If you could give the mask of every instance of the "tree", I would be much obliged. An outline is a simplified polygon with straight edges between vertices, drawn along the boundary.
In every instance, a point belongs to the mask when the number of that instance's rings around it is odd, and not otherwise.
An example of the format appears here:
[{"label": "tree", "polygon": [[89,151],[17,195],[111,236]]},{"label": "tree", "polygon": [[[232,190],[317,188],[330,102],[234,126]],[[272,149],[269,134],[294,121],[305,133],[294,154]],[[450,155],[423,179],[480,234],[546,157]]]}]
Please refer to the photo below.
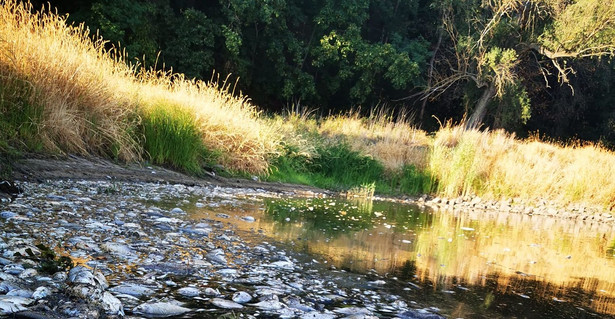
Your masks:
[{"label": "tree", "polygon": [[433,98],[445,91],[462,84],[472,83],[481,92],[466,120],[466,126],[473,129],[483,123],[489,105],[496,100],[499,104],[494,115],[493,125],[506,127],[514,123],[525,123],[531,116],[530,102],[526,88],[528,84],[520,75],[542,72],[546,87],[550,87],[549,78],[554,72],[560,84],[570,85],[569,75],[575,73],[570,62],[580,59],[612,56],[615,51],[615,1],[583,0],[572,1],[550,0],[506,0],[454,1],[446,0],[439,4],[442,9],[442,28],[450,41],[451,49],[439,51],[434,74],[435,84],[428,88],[423,98]]}]

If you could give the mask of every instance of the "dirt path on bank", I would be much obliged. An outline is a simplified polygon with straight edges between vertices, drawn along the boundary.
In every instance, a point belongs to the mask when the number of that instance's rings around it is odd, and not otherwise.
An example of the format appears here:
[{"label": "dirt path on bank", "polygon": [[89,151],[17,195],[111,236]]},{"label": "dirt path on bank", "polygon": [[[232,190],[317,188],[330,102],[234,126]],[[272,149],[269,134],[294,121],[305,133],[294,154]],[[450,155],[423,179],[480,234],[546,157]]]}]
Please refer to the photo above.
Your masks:
[{"label": "dirt path on bank", "polygon": [[209,173],[201,177],[190,176],[168,169],[156,166],[133,163],[125,164],[120,164],[104,159],[96,157],[81,157],[72,155],[61,157],[53,157],[32,155],[16,160],[12,165],[12,175],[15,181],[37,181],[67,179],[82,180],[107,180],[180,184],[192,186],[201,185],[199,186],[212,185],[224,187],[257,188],[272,192],[291,192],[299,194],[331,194],[332,192],[313,187],[301,185],[278,183],[264,182],[238,178],[226,178]]}]

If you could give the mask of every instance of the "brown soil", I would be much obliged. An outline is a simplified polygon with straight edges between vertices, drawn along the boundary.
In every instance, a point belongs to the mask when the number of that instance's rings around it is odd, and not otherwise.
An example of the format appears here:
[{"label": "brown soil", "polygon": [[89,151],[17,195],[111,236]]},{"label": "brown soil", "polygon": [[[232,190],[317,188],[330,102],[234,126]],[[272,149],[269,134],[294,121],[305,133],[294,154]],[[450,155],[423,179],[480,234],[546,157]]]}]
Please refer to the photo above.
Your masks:
[{"label": "brown soil", "polygon": [[257,188],[273,192],[291,192],[299,194],[324,194],[331,193],[325,190],[303,185],[263,182],[237,178],[225,178],[208,172],[202,177],[190,176],[165,168],[134,163],[125,164],[115,163],[105,159],[94,157],[80,157],[71,155],[63,157],[54,157],[35,155],[29,155],[24,158],[16,160],[12,165],[13,170],[12,175],[16,181],[36,181],[41,182],[47,180],[67,179],[86,180],[108,180],[181,184],[192,186],[214,185],[224,187],[251,188]]}]

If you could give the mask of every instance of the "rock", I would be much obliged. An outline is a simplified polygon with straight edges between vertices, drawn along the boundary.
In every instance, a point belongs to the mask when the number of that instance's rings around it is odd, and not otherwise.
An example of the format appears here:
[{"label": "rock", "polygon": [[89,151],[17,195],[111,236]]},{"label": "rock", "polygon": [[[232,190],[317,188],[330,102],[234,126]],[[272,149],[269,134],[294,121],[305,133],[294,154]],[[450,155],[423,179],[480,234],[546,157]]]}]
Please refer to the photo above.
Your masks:
[{"label": "rock", "polygon": [[355,307],[347,307],[343,308],[338,308],[334,310],[333,311],[340,314],[347,315],[371,315],[371,311],[365,308]]},{"label": "rock", "polygon": [[252,296],[248,293],[243,291],[238,291],[240,292],[235,292],[232,297],[232,299],[233,301],[241,304],[249,302],[252,300]]},{"label": "rock", "polygon": [[10,302],[0,300],[0,315],[7,315],[22,311],[27,310],[24,306]]},{"label": "rock", "polygon": [[400,313],[398,313],[397,317],[401,319],[445,319],[445,318],[441,316],[427,311],[422,309],[416,310],[411,309]]},{"label": "rock", "polygon": [[226,265],[227,261],[224,255],[224,251],[221,249],[216,249],[206,254],[206,258],[211,261],[221,265]]},{"label": "rock", "polygon": [[327,314],[315,311],[304,314],[299,318],[304,319],[332,319],[337,318],[337,316],[333,314]]},{"label": "rock", "polygon": [[0,302],[12,303],[12,304],[16,305],[25,306],[29,305],[34,302],[34,300],[30,298],[28,298],[17,296],[0,295]]},{"label": "rock", "polygon": [[210,287],[209,287],[205,289],[204,294],[208,296],[218,296],[222,294],[216,289],[214,289]]},{"label": "rock", "polygon": [[153,303],[144,303],[134,308],[133,312],[144,315],[149,316],[165,317],[181,315],[191,311],[191,309],[180,306],[170,302],[157,302]]},{"label": "rock", "polygon": [[185,214],[185,212],[180,208],[178,207],[173,208],[170,212],[170,213],[175,214]]},{"label": "rock", "polygon": [[181,295],[187,297],[194,297],[199,296],[201,292],[200,291],[199,289],[192,287],[185,287],[184,288],[180,288],[177,292]]},{"label": "rock", "polygon": [[25,269],[21,264],[8,264],[10,265],[6,265],[3,269],[4,272],[13,275],[18,275],[22,273]]},{"label": "rock", "polygon": [[124,259],[132,259],[136,258],[136,256],[134,252],[126,245],[118,243],[112,242],[103,243],[100,247],[104,250],[113,254],[114,255]]},{"label": "rock", "polygon": [[251,216],[245,216],[241,219],[248,222],[254,222],[255,220],[255,218]]},{"label": "rock", "polygon": [[214,298],[210,301],[214,306],[225,309],[240,309],[244,307],[240,304],[233,301],[223,299],[219,298]]},{"label": "rock", "polygon": [[20,273],[18,277],[22,279],[25,279],[35,277],[37,274],[38,276],[38,271],[36,269],[32,268],[27,268],[29,269],[25,269],[22,273]]},{"label": "rock", "polygon": [[282,269],[293,270],[294,268],[294,263],[290,261],[278,261],[265,265],[267,267]]}]

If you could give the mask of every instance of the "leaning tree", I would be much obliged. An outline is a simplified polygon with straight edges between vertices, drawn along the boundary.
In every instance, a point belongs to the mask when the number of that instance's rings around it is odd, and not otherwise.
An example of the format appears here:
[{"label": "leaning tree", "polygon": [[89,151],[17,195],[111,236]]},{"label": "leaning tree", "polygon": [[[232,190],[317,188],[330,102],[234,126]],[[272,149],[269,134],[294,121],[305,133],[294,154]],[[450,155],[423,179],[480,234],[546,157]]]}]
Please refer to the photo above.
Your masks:
[{"label": "leaning tree", "polygon": [[615,0],[444,0],[438,3],[442,13],[441,29],[449,45],[443,44],[431,61],[428,85],[423,95],[423,99],[435,99],[444,92],[469,84],[480,92],[478,99],[473,100],[467,110],[466,128],[475,128],[482,125],[491,102],[496,102],[493,126],[502,126],[505,121],[514,121],[525,123],[531,116],[530,100],[526,88],[529,79],[523,75],[539,73],[544,80],[543,88],[548,87],[556,78],[560,85],[568,85],[574,95],[570,77],[575,71],[571,62],[581,59],[612,57],[615,52]]}]

